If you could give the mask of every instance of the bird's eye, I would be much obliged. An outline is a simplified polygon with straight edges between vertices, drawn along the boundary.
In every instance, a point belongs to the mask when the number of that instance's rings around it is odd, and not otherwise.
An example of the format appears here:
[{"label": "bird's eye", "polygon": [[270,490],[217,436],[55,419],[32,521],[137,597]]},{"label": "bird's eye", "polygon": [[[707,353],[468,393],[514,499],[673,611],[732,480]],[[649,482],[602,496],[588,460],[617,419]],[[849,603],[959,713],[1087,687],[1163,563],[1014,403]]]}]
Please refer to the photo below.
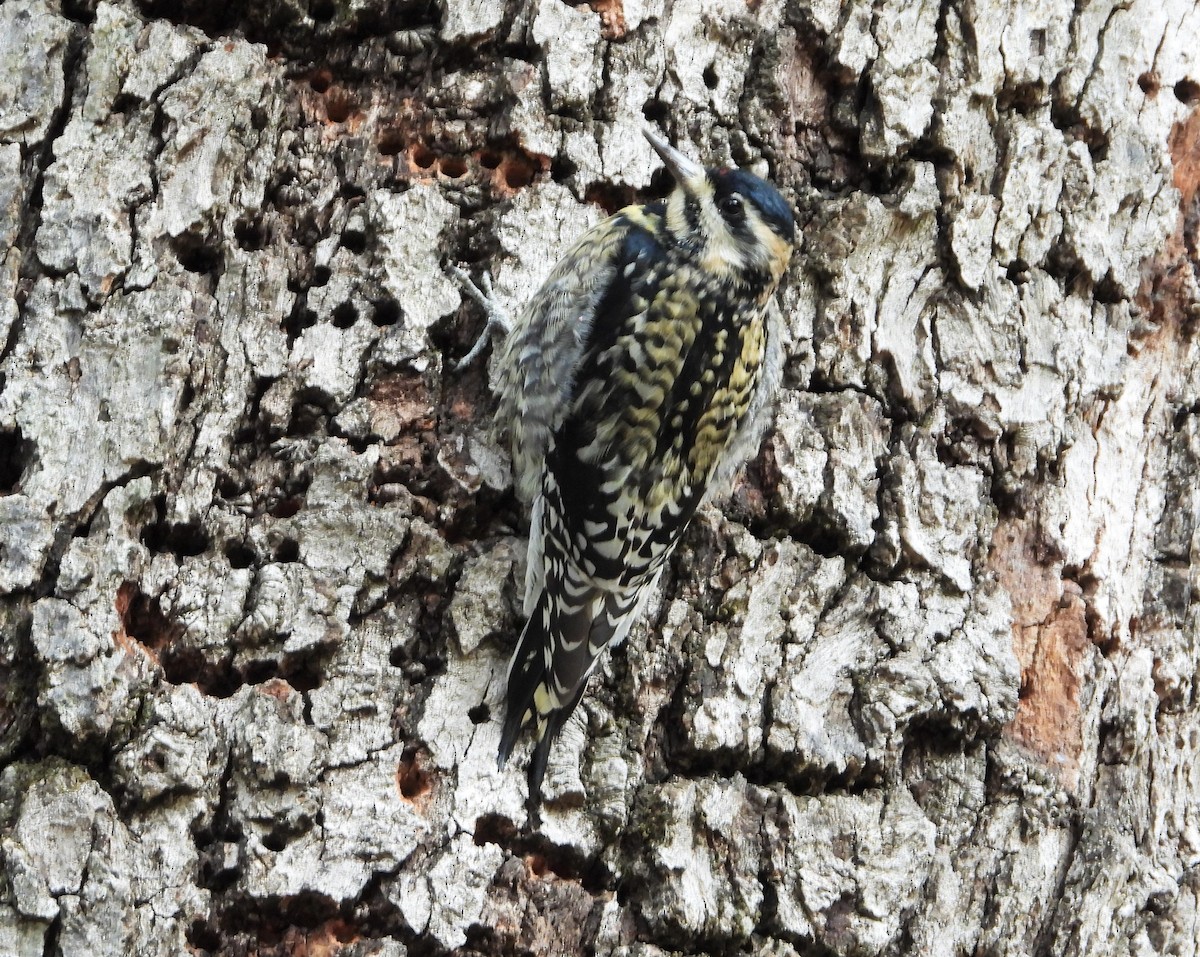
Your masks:
[{"label": "bird's eye", "polygon": [[723,216],[732,223],[737,224],[744,220],[745,216],[745,212],[744,205],[741,199],[736,196],[727,196],[719,202],[718,206]]}]

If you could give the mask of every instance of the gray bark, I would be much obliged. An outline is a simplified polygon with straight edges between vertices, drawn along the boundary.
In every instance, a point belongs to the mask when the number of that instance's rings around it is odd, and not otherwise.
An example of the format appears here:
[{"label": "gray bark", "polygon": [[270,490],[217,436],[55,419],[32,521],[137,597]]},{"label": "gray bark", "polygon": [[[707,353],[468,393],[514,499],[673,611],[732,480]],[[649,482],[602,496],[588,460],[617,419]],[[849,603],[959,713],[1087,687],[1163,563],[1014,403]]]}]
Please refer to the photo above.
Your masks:
[{"label": "gray bark", "polygon": [[[1200,291],[1200,9],[1190,0],[866,0],[437,2],[275,0],[232,11],[188,0],[8,0],[0,6],[0,913],[0,954],[534,954],[1195,955],[1200,941],[1200,535]],[[552,755],[541,819],[526,814],[521,761],[495,769],[504,668],[519,625],[524,538],[504,451],[492,442],[486,369],[452,371],[483,319],[444,272],[450,260],[488,269],[510,310],[526,299],[569,240],[617,206],[663,187],[639,128],[651,120],[696,158],[767,172],[799,206],[804,236],[781,297],[788,358],[775,427],[731,495],[697,519],[643,624],[608,660]]]}]

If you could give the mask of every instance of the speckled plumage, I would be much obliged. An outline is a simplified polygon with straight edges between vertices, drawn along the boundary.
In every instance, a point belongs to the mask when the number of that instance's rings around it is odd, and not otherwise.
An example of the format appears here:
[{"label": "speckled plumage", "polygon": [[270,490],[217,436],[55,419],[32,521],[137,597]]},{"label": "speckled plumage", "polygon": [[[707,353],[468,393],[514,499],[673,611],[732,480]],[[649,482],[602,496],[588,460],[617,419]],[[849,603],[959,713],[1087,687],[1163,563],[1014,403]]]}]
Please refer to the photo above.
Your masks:
[{"label": "speckled plumage", "polygon": [[592,229],[571,248],[514,324],[498,360],[499,419],[509,430],[517,491],[533,507],[526,596],[527,623],[510,667],[500,761],[506,761],[523,727],[533,725],[537,742],[530,768],[530,798],[537,800],[551,742],[576,705],[603,648],[624,639],[699,503],[731,474],[760,439],[781,355],[771,301],[791,251],[792,213],[772,186],[740,170],[704,170],[647,133],[675,176],[678,186],[666,203],[628,207]]}]

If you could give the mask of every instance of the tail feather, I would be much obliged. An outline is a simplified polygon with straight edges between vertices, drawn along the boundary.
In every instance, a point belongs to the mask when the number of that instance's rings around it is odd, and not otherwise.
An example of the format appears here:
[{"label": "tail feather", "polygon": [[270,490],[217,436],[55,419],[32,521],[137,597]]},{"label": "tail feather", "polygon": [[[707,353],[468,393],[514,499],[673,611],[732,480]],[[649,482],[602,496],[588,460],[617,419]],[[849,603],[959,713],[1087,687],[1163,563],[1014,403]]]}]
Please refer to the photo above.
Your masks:
[{"label": "tail feather", "polygon": [[505,766],[522,731],[535,718],[534,695],[546,672],[543,630],[536,625],[542,620],[541,608],[542,598],[537,609],[527,622],[510,663],[507,681],[505,718],[498,753],[498,764],[501,769]]},{"label": "tail feather", "polygon": [[570,702],[550,714],[541,728],[539,737],[533,751],[528,771],[529,797],[536,807],[541,797],[541,786],[547,766],[549,753],[552,745],[569,717],[574,711],[582,697],[586,684],[585,680],[580,685]]},{"label": "tail feather", "polygon": [[533,725],[537,741],[529,767],[529,792],[531,801],[537,805],[551,745],[578,704],[598,656],[613,638],[615,623],[602,609],[609,603],[598,593],[591,593],[569,608],[552,601],[547,591],[542,591],[518,643],[509,669],[505,717],[498,754],[499,765],[503,767],[509,758],[523,729]]}]

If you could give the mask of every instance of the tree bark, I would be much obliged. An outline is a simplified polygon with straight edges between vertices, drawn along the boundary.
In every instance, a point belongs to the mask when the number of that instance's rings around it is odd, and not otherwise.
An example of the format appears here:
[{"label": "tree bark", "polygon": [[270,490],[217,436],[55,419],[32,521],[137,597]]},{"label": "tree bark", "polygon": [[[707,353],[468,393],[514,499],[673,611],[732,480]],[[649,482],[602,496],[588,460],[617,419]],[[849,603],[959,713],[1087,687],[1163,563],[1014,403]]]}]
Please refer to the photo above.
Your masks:
[{"label": "tree bark", "polygon": [[[1200,60],[1200,8],[1191,0],[752,0],[441,1],[277,0],[228,8],[196,0],[8,0],[0,6],[0,899],[0,954],[650,955],[1191,955],[1200,943],[1200,354]],[[571,240],[610,211],[667,187],[639,130],[650,122],[705,164],[735,163],[769,175],[798,206],[803,238],[781,295],[788,358],[775,427],[731,494],[695,520],[643,624],[608,659],[552,754],[541,816],[526,812],[522,760],[495,765],[506,660],[519,629],[526,525],[492,426],[486,364],[453,371],[483,321],[444,269],[452,261],[491,271],[499,299],[515,311]]]}]

